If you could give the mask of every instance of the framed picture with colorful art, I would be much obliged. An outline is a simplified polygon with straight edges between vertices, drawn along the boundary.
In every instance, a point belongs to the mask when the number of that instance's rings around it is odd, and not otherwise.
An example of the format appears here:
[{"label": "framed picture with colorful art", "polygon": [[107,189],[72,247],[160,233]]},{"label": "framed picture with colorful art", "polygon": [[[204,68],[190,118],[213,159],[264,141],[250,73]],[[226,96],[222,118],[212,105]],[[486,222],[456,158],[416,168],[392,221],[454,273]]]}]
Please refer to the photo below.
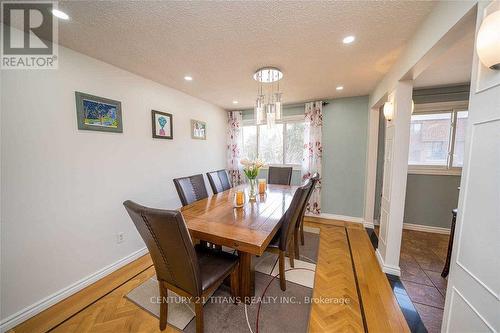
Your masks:
[{"label": "framed picture with colorful art", "polygon": [[191,135],[192,139],[206,140],[206,123],[201,121],[195,120],[191,120]]},{"label": "framed picture with colorful art", "polygon": [[76,91],[75,92],[78,128],[79,130],[86,130],[123,133],[121,102]]},{"label": "framed picture with colorful art", "polygon": [[173,139],[173,121],[172,114],[158,111],[152,110],[152,137],[162,139]]}]

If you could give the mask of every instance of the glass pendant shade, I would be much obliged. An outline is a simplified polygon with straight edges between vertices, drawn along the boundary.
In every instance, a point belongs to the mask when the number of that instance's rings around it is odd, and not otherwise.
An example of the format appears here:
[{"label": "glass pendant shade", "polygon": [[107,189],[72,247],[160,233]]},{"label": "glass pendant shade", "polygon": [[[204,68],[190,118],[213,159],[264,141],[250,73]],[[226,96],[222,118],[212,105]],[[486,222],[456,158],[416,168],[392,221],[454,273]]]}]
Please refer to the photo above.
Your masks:
[{"label": "glass pendant shade", "polygon": [[266,121],[266,111],[264,108],[263,101],[263,97],[262,95],[258,97],[255,104],[254,113],[255,113],[254,117],[257,125],[260,125],[265,123]]},{"label": "glass pendant shade", "polygon": [[273,127],[275,124],[275,105],[270,103],[266,105],[266,113],[267,123],[268,127]]},{"label": "glass pendant shade", "polygon": [[282,93],[276,93],[275,96],[275,120],[279,120],[278,121],[282,120],[282,111],[283,106],[281,97],[282,95]]}]

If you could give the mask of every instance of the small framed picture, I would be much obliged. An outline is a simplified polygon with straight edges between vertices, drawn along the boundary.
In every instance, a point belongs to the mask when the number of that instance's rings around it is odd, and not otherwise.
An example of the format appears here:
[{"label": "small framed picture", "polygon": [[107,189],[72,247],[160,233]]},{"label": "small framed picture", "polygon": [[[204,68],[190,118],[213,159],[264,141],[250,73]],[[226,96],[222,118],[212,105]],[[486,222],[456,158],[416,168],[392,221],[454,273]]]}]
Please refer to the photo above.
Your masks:
[{"label": "small framed picture", "polygon": [[80,92],[76,91],[75,92],[78,129],[85,130],[112,132],[123,133],[121,102]]},{"label": "small framed picture", "polygon": [[173,140],[173,119],[172,114],[158,111],[152,110],[151,114],[152,116],[152,138],[167,139]]},{"label": "small framed picture", "polygon": [[195,120],[191,120],[191,135],[192,139],[206,140],[206,123],[201,121]]}]

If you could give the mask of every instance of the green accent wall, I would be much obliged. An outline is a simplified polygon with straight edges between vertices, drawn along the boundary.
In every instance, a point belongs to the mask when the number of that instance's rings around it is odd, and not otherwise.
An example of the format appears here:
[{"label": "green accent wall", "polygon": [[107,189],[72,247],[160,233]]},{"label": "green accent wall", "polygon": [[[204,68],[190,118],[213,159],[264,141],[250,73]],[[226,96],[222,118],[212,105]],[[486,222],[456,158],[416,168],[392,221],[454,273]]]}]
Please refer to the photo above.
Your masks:
[{"label": "green accent wall", "polygon": [[330,100],[328,105],[323,107],[323,120],[322,139],[323,143],[322,198],[322,212],[326,213],[356,217],[364,217],[364,200],[368,120],[368,96],[362,96]]},{"label": "green accent wall", "polygon": [[433,175],[409,174],[407,180],[407,185],[404,218],[404,222],[407,223],[446,228],[450,228],[452,217],[451,209],[457,208],[459,192],[458,188],[460,184],[461,177],[449,175]]}]

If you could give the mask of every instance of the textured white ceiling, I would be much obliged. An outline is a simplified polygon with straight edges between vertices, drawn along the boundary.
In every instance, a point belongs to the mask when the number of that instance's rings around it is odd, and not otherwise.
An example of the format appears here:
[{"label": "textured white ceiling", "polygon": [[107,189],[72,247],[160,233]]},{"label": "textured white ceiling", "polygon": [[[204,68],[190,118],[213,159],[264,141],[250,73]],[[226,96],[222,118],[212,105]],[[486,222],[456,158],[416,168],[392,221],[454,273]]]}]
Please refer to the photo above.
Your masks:
[{"label": "textured white ceiling", "polygon": [[[285,103],[294,103],[315,99],[368,94],[393,64],[405,44],[433,6],[434,2],[418,1],[392,1],[386,2],[364,1],[338,2],[189,2],[60,1],[58,6],[72,18],[68,21],[59,21],[59,40],[62,45],[213,103],[227,109],[235,109],[232,100],[239,100],[238,108],[252,107],[258,86],[252,78],[253,71],[265,64],[280,67],[284,73],[282,84]],[[342,45],[342,38],[353,33],[357,39],[352,45]],[[188,83],[182,78],[190,74],[194,80]],[[344,89],[341,93],[334,89],[338,85],[343,85]]]},{"label": "textured white ceiling", "polygon": [[414,82],[414,87],[427,87],[449,85],[461,83],[466,83],[470,82],[471,76],[474,48],[475,26],[475,20],[471,20],[470,24],[464,29],[462,38],[458,40],[417,77]]}]

